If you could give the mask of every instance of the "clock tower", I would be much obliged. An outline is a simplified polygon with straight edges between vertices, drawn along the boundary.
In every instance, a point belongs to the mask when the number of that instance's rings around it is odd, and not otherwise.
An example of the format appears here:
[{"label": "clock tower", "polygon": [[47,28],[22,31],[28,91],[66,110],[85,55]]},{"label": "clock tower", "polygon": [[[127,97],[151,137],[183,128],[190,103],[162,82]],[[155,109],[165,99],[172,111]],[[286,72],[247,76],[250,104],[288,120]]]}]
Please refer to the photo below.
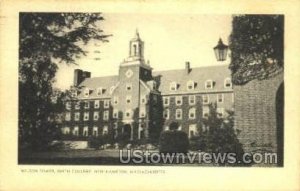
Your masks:
[{"label": "clock tower", "polygon": [[141,117],[146,111],[145,99],[149,98],[150,91],[147,82],[152,80],[152,69],[148,63],[146,65],[144,58],[144,43],[141,39],[137,30],[134,36],[130,41],[129,46],[129,56],[120,64],[119,71],[119,82],[112,94],[112,106],[114,111],[119,113],[118,119],[119,129],[121,128],[122,132],[126,131],[130,136],[130,140],[136,139],[139,135],[139,129]]}]

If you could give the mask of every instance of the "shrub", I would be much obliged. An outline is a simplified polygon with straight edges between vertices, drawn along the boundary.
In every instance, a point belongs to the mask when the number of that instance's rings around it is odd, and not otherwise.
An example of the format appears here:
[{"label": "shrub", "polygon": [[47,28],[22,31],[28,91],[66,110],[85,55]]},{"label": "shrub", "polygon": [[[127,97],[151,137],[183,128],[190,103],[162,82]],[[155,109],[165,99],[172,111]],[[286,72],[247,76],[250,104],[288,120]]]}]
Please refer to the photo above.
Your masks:
[{"label": "shrub", "polygon": [[175,127],[177,126],[178,128],[178,125],[173,123],[173,124],[170,125],[170,129],[172,130],[162,132],[159,140],[160,145],[159,149],[160,153],[187,153],[188,151],[189,143],[187,134],[185,132],[179,131]]}]

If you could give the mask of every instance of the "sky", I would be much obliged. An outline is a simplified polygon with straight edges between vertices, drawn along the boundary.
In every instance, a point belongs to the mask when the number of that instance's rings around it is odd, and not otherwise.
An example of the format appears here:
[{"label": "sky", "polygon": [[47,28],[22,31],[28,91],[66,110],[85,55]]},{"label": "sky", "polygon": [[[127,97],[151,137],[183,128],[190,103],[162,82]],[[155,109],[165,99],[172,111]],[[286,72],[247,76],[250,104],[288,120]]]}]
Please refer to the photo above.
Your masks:
[{"label": "sky", "polygon": [[89,52],[86,56],[77,60],[78,65],[71,65],[59,64],[59,68],[56,77],[55,87],[63,89],[67,89],[72,85],[74,69],[80,69],[91,72],[92,77],[96,77],[112,75],[118,75],[118,70],[119,66],[124,59],[128,57],[129,49],[129,40],[134,37],[136,29],[138,30],[140,37],[145,43],[144,56],[146,61],[149,60],[150,64],[154,71],[174,69],[184,69],[186,60],[190,62],[192,68],[196,67],[218,65],[229,64],[230,61],[229,56],[225,62],[217,62],[214,54],[213,47],[217,45],[218,39],[221,38],[225,44],[228,44],[228,40],[231,30],[231,15],[208,15],[186,14],[147,14],[117,13],[103,13],[104,21],[100,23],[100,27],[107,34],[112,34],[108,43],[98,43],[92,42],[83,48]]}]

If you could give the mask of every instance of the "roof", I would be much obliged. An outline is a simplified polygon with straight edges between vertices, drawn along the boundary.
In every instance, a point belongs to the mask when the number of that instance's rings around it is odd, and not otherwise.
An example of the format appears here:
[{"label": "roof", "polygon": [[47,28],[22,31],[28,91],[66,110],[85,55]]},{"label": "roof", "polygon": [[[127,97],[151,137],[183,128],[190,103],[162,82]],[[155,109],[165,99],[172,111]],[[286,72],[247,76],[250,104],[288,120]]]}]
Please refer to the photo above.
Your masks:
[{"label": "roof", "polygon": [[[230,78],[231,74],[229,69],[227,65],[220,65],[218,66],[211,66],[205,67],[191,68],[189,73],[187,74],[185,69],[173,70],[161,71],[153,72],[153,77],[159,79],[157,85],[159,90],[163,95],[170,94],[183,94],[188,93],[209,92],[232,91],[232,88],[224,88],[224,81],[226,78]],[[83,87],[89,87],[90,91],[89,99],[94,98],[103,98],[110,97],[110,89],[118,84],[118,76],[107,76],[103,77],[99,77],[87,78],[78,86]],[[205,89],[205,82],[208,80],[212,80],[214,83],[214,89]],[[187,84],[189,81],[193,81],[195,85],[194,90],[187,90]],[[177,91],[170,91],[170,85],[172,82],[176,82],[178,88]],[[105,90],[101,96],[97,96],[97,88],[101,87]],[[78,95],[78,98],[84,98],[83,91]],[[148,83],[143,84],[151,89]]]},{"label": "roof", "polygon": [[[114,86],[118,83],[118,76],[105,76],[103,77],[99,77],[87,78],[81,83],[80,83],[79,87],[87,87],[89,88],[91,92],[90,91],[89,99],[92,98],[98,98],[109,97],[110,95],[110,88]],[[98,87],[102,87],[104,90],[102,95],[100,96],[97,95],[97,88],[100,88]],[[78,96],[78,98],[84,98],[83,94],[83,90]]]},{"label": "roof", "polygon": [[[229,68],[228,70],[228,65],[220,65],[218,66],[209,66],[205,67],[191,68],[187,75],[186,69],[161,71],[153,72],[154,77],[160,78],[160,84],[158,84],[159,91],[163,94],[177,94],[199,92],[210,92],[225,91],[227,90],[232,92],[232,88],[224,88],[224,81],[226,78],[230,78],[231,74]],[[214,89],[205,89],[205,82],[208,80],[212,80],[214,83]],[[187,82],[192,80],[195,84],[195,90],[187,90]],[[177,91],[170,91],[170,84],[175,81],[178,85]]]}]

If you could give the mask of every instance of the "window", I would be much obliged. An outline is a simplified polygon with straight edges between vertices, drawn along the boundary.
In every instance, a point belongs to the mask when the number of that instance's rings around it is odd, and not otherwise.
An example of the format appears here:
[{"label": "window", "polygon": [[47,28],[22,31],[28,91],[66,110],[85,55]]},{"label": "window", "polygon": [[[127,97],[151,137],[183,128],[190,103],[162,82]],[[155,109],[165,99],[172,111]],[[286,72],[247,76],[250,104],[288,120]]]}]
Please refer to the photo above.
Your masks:
[{"label": "window", "polygon": [[80,108],[80,102],[78,102],[80,101],[76,102],[75,107],[76,110],[79,110]]},{"label": "window", "polygon": [[73,135],[78,136],[79,134],[79,127],[77,126],[75,126],[72,133]]},{"label": "window", "polygon": [[182,96],[177,96],[176,99],[176,105],[182,105]]},{"label": "window", "polygon": [[104,108],[109,108],[110,103],[109,100],[104,100]]},{"label": "window", "polygon": [[176,91],[178,87],[177,83],[175,82],[171,82],[170,85],[170,90],[172,91]]},{"label": "window", "polygon": [[203,117],[206,118],[209,116],[209,108],[208,107],[204,107],[203,110]]},{"label": "window", "polygon": [[100,88],[97,88],[97,96],[101,96],[104,92],[104,89],[102,87],[98,87]]},{"label": "window", "polygon": [[104,111],[103,114],[103,120],[108,120],[109,118],[109,111]]},{"label": "window", "polygon": [[191,105],[195,105],[196,101],[195,100],[195,95],[190,95],[189,98],[189,104]]},{"label": "window", "polygon": [[129,104],[131,103],[131,96],[126,96],[126,103]]},{"label": "window", "polygon": [[205,83],[205,89],[213,89],[213,81],[211,80],[207,80]]},{"label": "window", "polygon": [[118,110],[115,109],[113,112],[113,118],[117,119],[118,117]]},{"label": "window", "polygon": [[189,119],[195,119],[196,117],[196,109],[194,108],[190,108],[189,111]]},{"label": "window", "polygon": [[88,97],[90,92],[89,88],[85,88],[84,91],[84,97]]},{"label": "window", "polygon": [[62,130],[62,134],[67,134],[65,135],[70,134],[70,128],[68,127],[63,127]]},{"label": "window", "polygon": [[108,126],[104,126],[103,129],[102,133],[103,135],[107,135],[108,133]]},{"label": "window", "polygon": [[71,97],[77,97],[77,90],[73,89],[72,91],[71,89]]},{"label": "window", "polygon": [[88,134],[88,127],[86,125],[83,129],[83,136],[86,136],[87,138]]},{"label": "window", "polygon": [[164,106],[169,105],[169,97],[164,97],[163,100],[163,104],[166,105]]},{"label": "window", "polygon": [[127,118],[131,117],[131,111],[129,110],[127,110],[125,114]]},{"label": "window", "polygon": [[84,112],[84,121],[88,121],[89,119],[89,112]]},{"label": "window", "polygon": [[226,78],[224,81],[224,87],[227,88],[231,88],[232,87],[231,78]]},{"label": "window", "polygon": [[217,101],[218,103],[222,103],[224,98],[224,95],[222,94],[218,94],[217,97]]},{"label": "window", "polygon": [[113,102],[114,100],[114,105],[117,105],[118,103],[118,97],[114,97]]},{"label": "window", "polygon": [[77,111],[74,115],[74,117],[75,121],[79,121],[80,119],[80,113],[78,112]]},{"label": "window", "polygon": [[69,110],[71,109],[71,102],[66,102],[66,109]]},{"label": "window", "polygon": [[224,118],[224,108],[217,108],[218,117],[222,118],[223,116]]},{"label": "window", "polygon": [[144,118],[146,115],[146,109],[145,108],[141,108],[140,111],[140,117]]},{"label": "window", "polygon": [[66,121],[70,121],[71,119],[71,114],[69,112],[65,114],[65,119]]},{"label": "window", "polygon": [[203,104],[208,104],[209,102],[209,95],[204,95],[202,96]]},{"label": "window", "polygon": [[195,82],[191,80],[187,82],[187,90],[194,90],[195,86]]},{"label": "window", "polygon": [[198,135],[198,132],[196,124],[192,124],[190,125],[189,126],[189,138],[191,138]]},{"label": "window", "polygon": [[167,131],[169,130],[169,126],[165,126],[164,130]]},{"label": "window", "polygon": [[176,119],[182,119],[182,110],[180,109],[176,109]]},{"label": "window", "polygon": [[142,104],[146,104],[147,102],[147,100],[146,95],[142,95],[144,96],[141,96],[141,102]]},{"label": "window", "polygon": [[98,134],[98,127],[94,126],[93,129],[93,136],[96,136],[97,138]]},{"label": "window", "polygon": [[126,84],[126,89],[127,91],[131,91],[132,89],[132,85],[130,84]]},{"label": "window", "polygon": [[100,104],[99,100],[95,100],[94,104],[94,108],[99,108]]},{"label": "window", "polygon": [[94,113],[93,117],[96,122],[99,118],[99,112],[94,112]]},{"label": "window", "polygon": [[153,89],[156,90],[157,89],[157,85],[156,81],[153,81]]},{"label": "window", "polygon": [[168,109],[164,110],[164,111],[163,115],[165,119],[169,119],[169,109]]},{"label": "window", "polygon": [[84,104],[84,108],[87,109],[90,107],[89,101],[85,101]]}]

